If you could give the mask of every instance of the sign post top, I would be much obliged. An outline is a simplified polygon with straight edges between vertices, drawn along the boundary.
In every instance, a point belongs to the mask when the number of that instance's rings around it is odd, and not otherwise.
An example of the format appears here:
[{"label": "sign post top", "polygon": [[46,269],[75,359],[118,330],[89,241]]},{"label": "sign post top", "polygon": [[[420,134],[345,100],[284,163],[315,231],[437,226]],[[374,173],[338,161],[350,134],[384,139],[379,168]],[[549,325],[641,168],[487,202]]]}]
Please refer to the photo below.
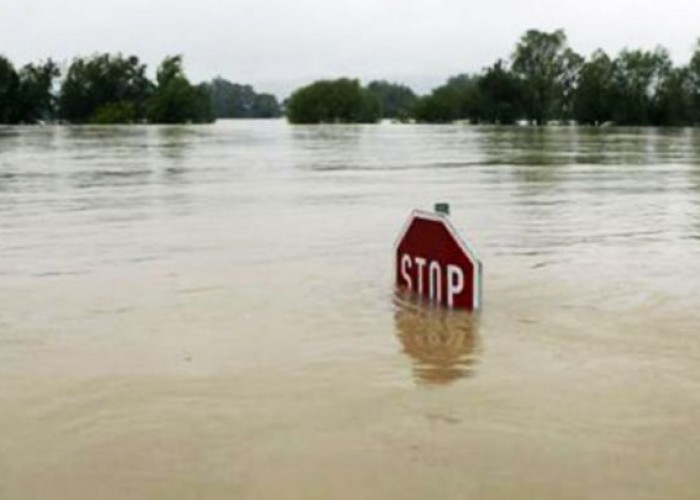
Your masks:
[{"label": "sign post top", "polygon": [[435,206],[435,212],[440,214],[449,215],[450,211],[450,208],[449,203],[436,203]]}]

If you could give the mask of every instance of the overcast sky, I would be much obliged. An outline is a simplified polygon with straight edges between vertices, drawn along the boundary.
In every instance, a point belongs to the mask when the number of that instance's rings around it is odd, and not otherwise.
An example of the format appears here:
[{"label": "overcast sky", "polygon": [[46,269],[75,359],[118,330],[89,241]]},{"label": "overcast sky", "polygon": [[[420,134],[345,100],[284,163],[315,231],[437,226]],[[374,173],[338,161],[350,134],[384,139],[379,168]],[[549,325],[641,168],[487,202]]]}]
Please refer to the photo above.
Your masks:
[{"label": "overcast sky", "polygon": [[511,53],[518,38],[529,28],[548,30],[564,28],[572,48],[586,56],[599,46],[613,55],[625,47],[650,49],[659,44],[669,49],[676,63],[686,63],[700,34],[700,0],[536,0],[527,2],[512,0],[0,0],[0,52],[18,65],[50,57],[67,63],[75,56],[107,51],[135,54],[150,65],[152,71],[165,55],[183,53],[186,70],[193,81],[207,80],[218,75],[236,82],[253,84],[258,91],[272,91],[282,98],[297,86],[322,77],[355,76],[365,81],[380,78],[403,82],[422,93],[443,82],[449,75],[476,71]]}]

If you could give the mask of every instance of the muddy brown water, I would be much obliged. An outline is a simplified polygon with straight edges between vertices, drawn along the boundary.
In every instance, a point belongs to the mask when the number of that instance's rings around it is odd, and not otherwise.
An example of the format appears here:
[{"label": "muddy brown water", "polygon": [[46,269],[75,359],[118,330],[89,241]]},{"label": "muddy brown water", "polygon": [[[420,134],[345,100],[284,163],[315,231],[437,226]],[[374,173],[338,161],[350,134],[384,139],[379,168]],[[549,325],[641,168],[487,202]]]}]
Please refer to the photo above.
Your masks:
[{"label": "muddy brown water", "polygon": [[[545,129],[399,125],[293,127],[281,121],[224,121],[208,127],[0,127],[0,499],[192,499],[264,498],[695,499],[700,491],[700,298],[700,132],[689,130],[549,128]],[[476,316],[425,307],[392,291],[393,241],[413,207],[428,209],[437,201],[451,202],[453,223],[471,240],[484,261],[484,309]]]}]

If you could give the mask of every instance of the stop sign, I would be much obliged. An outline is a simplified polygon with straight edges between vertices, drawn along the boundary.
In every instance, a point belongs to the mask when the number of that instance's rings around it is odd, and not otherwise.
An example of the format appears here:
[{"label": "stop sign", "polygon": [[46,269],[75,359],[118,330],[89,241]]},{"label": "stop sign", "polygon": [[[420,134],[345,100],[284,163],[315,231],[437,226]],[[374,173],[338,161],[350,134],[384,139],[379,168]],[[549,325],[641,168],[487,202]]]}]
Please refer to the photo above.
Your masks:
[{"label": "stop sign", "polygon": [[412,291],[434,303],[462,309],[475,310],[481,306],[481,280],[482,268],[480,260],[467,242],[460,237],[445,215],[414,211],[405,226],[397,241],[395,258],[396,284],[398,288]]}]

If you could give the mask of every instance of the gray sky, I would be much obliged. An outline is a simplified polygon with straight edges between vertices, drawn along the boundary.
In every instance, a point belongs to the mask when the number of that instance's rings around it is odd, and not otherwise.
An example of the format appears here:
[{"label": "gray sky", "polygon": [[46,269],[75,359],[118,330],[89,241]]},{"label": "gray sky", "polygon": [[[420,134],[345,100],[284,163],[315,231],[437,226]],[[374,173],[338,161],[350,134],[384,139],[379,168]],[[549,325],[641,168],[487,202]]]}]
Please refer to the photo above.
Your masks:
[{"label": "gray sky", "polygon": [[508,58],[518,38],[528,29],[565,29],[571,47],[586,56],[599,46],[614,55],[624,47],[650,49],[659,44],[669,49],[676,63],[686,63],[700,34],[700,2],[696,0],[536,0],[528,2],[509,0],[0,0],[0,51],[17,65],[50,57],[66,63],[75,56],[107,51],[137,54],[153,71],[165,55],[180,53],[185,56],[185,67],[192,81],[206,80],[219,75],[236,82],[253,84],[258,91],[272,91],[282,98],[297,86],[322,77],[355,76],[365,81],[382,78],[403,82],[422,93],[443,82],[449,75],[476,71],[500,58]]}]

